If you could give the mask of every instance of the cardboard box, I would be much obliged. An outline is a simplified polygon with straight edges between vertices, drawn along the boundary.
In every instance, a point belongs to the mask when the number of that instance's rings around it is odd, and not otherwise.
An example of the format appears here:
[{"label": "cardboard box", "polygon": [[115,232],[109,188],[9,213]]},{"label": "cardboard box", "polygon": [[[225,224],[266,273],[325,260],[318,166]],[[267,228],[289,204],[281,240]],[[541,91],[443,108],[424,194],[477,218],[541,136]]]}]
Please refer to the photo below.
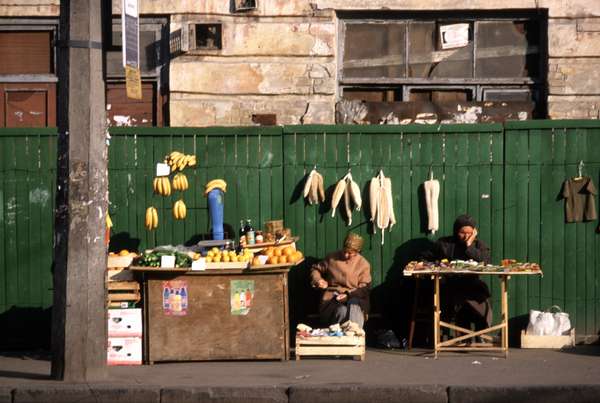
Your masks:
[{"label": "cardboard box", "polygon": [[123,338],[115,337],[109,337],[107,351],[107,365],[142,365],[142,337],[127,337]]},{"label": "cardboard box", "polygon": [[108,309],[108,337],[142,337],[142,314],[140,308],[135,308],[133,309]]},{"label": "cardboard box", "polygon": [[521,332],[521,348],[536,348],[557,349],[575,347],[575,329],[572,329],[568,335],[556,336],[547,336],[529,335],[524,331]]}]

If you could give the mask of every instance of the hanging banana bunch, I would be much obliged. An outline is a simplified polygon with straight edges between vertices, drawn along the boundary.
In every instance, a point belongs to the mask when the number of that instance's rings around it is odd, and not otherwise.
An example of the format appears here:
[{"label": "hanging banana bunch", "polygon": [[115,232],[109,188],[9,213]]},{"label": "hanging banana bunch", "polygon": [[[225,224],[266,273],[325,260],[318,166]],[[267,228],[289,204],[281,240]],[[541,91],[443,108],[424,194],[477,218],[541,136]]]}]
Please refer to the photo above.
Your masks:
[{"label": "hanging banana bunch", "polygon": [[189,188],[189,184],[186,175],[180,172],[179,172],[172,178],[173,189],[179,191],[184,191],[188,189]]},{"label": "hanging banana bunch", "polygon": [[321,203],[325,201],[325,197],[324,184],[323,176],[314,169],[309,173],[306,181],[303,192],[303,197],[308,200],[309,205],[317,204]]},{"label": "hanging banana bunch", "polygon": [[157,228],[158,226],[158,214],[156,208],[153,206],[147,208],[145,216],[145,225],[146,229],[150,231]]},{"label": "hanging banana bunch", "polygon": [[347,219],[347,224],[349,227],[352,223],[352,206],[359,212],[362,206],[362,199],[360,189],[357,183],[353,180],[352,176],[349,172],[336,184],[331,203],[332,213],[332,217],[335,217],[336,210],[342,197],[344,197],[344,208]]},{"label": "hanging banana bunch", "polygon": [[392,187],[391,179],[384,176],[383,171],[380,171],[378,175],[372,178],[370,182],[369,202],[370,206],[371,220],[373,223],[373,229],[376,234],[376,228],[380,228],[382,231],[382,244],[384,244],[384,231],[387,227],[391,232],[391,229],[396,222],[393,204]]},{"label": "hanging banana bunch", "polygon": [[187,209],[184,202],[180,199],[175,202],[173,206],[173,215],[176,220],[181,220],[185,219],[187,213]]},{"label": "hanging banana bunch", "polygon": [[170,196],[172,191],[171,184],[168,176],[163,176],[159,177],[155,177],[153,183],[153,191],[157,194],[164,196]]},{"label": "hanging banana bunch", "polygon": [[171,172],[177,171],[181,171],[187,166],[191,167],[195,166],[197,162],[195,155],[187,155],[182,153],[178,151],[173,151],[166,156],[164,162],[168,164],[171,168]]}]

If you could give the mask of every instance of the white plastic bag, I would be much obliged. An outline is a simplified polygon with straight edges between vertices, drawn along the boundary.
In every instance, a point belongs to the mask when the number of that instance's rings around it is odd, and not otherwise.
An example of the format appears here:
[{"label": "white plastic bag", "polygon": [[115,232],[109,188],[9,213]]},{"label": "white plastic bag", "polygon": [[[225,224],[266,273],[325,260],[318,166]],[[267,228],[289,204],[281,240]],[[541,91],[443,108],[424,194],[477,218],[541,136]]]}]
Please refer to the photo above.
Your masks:
[{"label": "white plastic bag", "polygon": [[569,315],[561,310],[558,306],[555,305],[544,311],[530,310],[529,317],[529,322],[527,328],[527,334],[536,335],[543,335],[559,336],[565,334],[571,329],[571,325]]}]

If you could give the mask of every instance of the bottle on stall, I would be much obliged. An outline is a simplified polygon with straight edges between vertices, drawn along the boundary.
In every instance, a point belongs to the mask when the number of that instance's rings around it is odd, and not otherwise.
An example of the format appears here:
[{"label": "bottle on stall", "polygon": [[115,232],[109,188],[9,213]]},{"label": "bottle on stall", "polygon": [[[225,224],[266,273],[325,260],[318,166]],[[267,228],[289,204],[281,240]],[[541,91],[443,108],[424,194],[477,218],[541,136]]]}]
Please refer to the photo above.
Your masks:
[{"label": "bottle on stall", "polygon": [[248,245],[254,245],[256,241],[255,240],[255,233],[254,229],[251,224],[251,220],[247,218],[246,222],[245,231],[246,241]]},{"label": "bottle on stall", "polygon": [[263,243],[264,239],[262,232],[263,231],[256,231],[255,236],[255,241],[257,244],[262,243]]},{"label": "bottle on stall", "polygon": [[240,220],[239,239],[240,246],[246,243],[245,228],[244,224],[244,220]]}]

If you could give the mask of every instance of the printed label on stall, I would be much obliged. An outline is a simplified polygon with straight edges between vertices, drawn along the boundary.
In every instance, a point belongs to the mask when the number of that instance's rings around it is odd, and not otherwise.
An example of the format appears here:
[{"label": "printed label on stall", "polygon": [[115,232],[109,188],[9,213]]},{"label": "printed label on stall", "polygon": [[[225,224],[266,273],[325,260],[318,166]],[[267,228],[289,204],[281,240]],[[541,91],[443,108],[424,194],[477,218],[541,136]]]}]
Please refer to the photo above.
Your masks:
[{"label": "printed label on stall", "polygon": [[188,290],[186,281],[179,280],[175,281],[163,281],[163,299],[162,299],[164,315],[180,316],[187,315],[188,303]]},{"label": "printed label on stall", "polygon": [[254,284],[254,280],[231,280],[230,285],[230,295],[231,315],[247,315],[249,312],[252,305],[255,291]]}]

